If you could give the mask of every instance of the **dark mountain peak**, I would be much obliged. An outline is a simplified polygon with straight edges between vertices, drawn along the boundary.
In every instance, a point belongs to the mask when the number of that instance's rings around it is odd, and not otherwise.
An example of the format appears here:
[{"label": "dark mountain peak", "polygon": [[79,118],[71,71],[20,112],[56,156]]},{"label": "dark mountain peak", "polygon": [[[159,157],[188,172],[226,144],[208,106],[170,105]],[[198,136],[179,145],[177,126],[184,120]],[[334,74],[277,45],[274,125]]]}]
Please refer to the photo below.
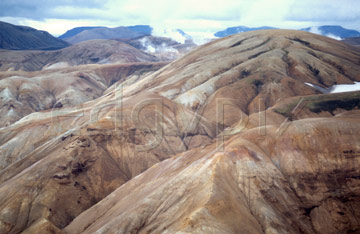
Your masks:
[{"label": "dark mountain peak", "polygon": [[0,49],[19,50],[51,50],[60,49],[68,46],[69,44],[62,40],[52,36],[52,35],[45,31],[38,30],[27,26],[18,26],[14,25],[4,22],[0,22]]}]

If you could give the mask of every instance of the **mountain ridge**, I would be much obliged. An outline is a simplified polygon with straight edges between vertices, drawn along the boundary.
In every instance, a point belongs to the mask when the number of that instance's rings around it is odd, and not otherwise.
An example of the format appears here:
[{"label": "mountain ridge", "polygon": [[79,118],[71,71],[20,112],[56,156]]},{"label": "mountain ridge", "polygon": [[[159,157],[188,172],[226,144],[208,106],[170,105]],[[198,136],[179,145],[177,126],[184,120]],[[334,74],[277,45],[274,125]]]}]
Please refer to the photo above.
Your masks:
[{"label": "mountain ridge", "polygon": [[[85,41],[89,40],[98,39],[131,39],[143,36],[150,35],[152,30],[151,26],[145,25],[138,25],[134,26],[121,26],[113,28],[103,27],[85,28],[87,27],[77,28],[75,33],[71,29],[69,34],[74,34],[70,37],[66,37],[63,39],[72,44],[74,44]],[[64,35],[61,36],[64,37]]]},{"label": "mountain ridge", "polygon": [[[75,67],[71,68],[78,80],[93,86],[100,83],[113,84],[97,98],[77,105],[60,107],[33,113],[10,125],[0,129],[0,150],[2,154],[0,176],[0,232],[8,233],[52,231],[56,233],[174,233],[178,232],[216,234],[225,232],[229,234],[248,233],[345,233],[359,230],[360,206],[359,156],[360,106],[359,91],[325,94],[308,83],[325,89],[337,84],[350,84],[360,80],[360,52],[354,47],[332,39],[302,31],[288,30],[263,30],[237,34],[205,44],[158,70],[127,76],[129,65],[88,65],[78,74]],[[1,74],[19,86],[9,85],[20,92],[14,100],[2,99],[2,110],[12,113],[19,100],[37,100],[33,93],[28,92],[29,86],[21,84],[29,79],[19,79],[17,72]],[[57,81],[57,89],[87,88],[76,82],[68,85],[55,77],[69,74],[60,69],[40,72]],[[53,89],[41,76],[45,91]],[[3,89],[0,93],[1,97],[9,97],[9,90]]]},{"label": "mountain ridge", "polygon": [[[304,31],[311,32],[325,36],[333,36],[341,38],[356,37],[360,36],[360,32],[359,32],[355,30],[343,28],[342,26],[336,25],[325,25],[321,26],[302,28],[298,30]],[[277,29],[277,28],[266,26],[251,28],[244,26],[238,26],[234,27],[231,27],[221,31],[214,33],[214,36],[219,37],[224,37],[235,34],[241,32],[253,31],[267,29]]]},{"label": "mountain ridge", "polygon": [[29,50],[23,51],[15,50],[0,50],[0,71],[15,70],[33,71],[61,67],[74,66],[86,64],[101,64],[118,63],[149,62],[155,62],[159,60],[156,57],[133,47],[128,44],[113,40],[100,39],[96,40],[91,40],[78,43],[62,49],[50,51],[35,51]]},{"label": "mountain ridge", "polygon": [[18,26],[3,22],[0,21],[0,49],[21,50],[54,50],[64,48],[70,44],[49,34],[48,32],[44,31],[37,30],[33,28],[26,26]]}]

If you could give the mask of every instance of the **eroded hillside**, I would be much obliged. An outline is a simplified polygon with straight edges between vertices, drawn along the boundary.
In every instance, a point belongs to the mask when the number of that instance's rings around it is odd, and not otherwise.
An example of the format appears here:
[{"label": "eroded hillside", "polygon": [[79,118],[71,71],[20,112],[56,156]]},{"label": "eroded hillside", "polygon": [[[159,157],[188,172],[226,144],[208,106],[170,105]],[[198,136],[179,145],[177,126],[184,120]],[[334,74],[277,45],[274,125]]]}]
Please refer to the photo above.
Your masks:
[{"label": "eroded hillside", "polygon": [[[0,130],[0,233],[7,233],[51,233],[296,233],[355,233],[360,230],[359,181],[360,124],[359,119],[359,91],[344,93],[322,93],[318,87],[325,89],[337,84],[350,84],[360,80],[360,53],[352,47],[341,42],[305,32],[285,30],[272,30],[238,34],[206,44],[183,57],[150,74],[119,79],[96,99],[31,114]],[[102,68],[107,83],[114,79],[114,74]]]}]

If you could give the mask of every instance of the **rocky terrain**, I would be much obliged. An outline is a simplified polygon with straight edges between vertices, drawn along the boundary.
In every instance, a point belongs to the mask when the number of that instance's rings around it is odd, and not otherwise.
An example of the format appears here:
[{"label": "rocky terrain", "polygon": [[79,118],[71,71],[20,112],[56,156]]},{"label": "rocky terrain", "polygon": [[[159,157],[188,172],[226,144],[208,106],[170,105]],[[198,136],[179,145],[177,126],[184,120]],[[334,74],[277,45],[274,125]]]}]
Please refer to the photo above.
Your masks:
[{"label": "rocky terrain", "polygon": [[[286,30],[264,30],[238,34],[203,45],[168,65],[153,63],[135,68],[136,64],[116,65],[91,65],[34,72],[7,72],[0,75],[2,81],[20,76],[29,77],[23,80],[45,81],[42,89],[60,94],[55,100],[61,100],[61,87],[85,89],[89,86],[97,92],[96,99],[70,96],[68,102],[51,109],[51,105],[35,112],[23,114],[23,118],[0,129],[0,233],[235,233],[358,233],[360,229],[360,171],[359,167],[360,149],[360,91],[341,93],[323,92],[337,85],[360,82],[360,52],[353,46],[325,37],[305,32]],[[7,85],[1,92],[2,96],[21,91],[21,82]],[[34,103],[30,97],[25,103]],[[52,88],[59,88],[59,92],[53,92]]]},{"label": "rocky terrain", "polygon": [[3,22],[0,21],[0,49],[17,50],[54,50],[64,48],[70,45],[68,43],[60,39],[54,37],[47,32],[43,31],[37,30],[33,28],[25,26],[18,26]]}]

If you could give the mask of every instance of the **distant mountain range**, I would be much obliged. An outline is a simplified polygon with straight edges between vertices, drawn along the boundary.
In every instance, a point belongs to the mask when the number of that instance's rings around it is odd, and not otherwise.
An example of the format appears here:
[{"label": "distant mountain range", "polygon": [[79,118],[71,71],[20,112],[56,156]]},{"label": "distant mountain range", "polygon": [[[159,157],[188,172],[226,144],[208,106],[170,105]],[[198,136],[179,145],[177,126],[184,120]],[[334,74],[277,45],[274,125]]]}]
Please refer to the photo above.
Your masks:
[{"label": "distant mountain range", "polygon": [[49,34],[48,32],[44,31],[37,30],[33,28],[25,26],[18,26],[3,22],[0,21],[0,49],[21,50],[54,50],[64,48],[70,44]]},{"label": "distant mountain range", "polygon": [[147,25],[137,25],[135,26],[130,26],[126,27],[122,26],[113,28],[103,27],[79,27],[72,29],[68,31],[64,34],[58,37],[72,44],[95,39],[131,39],[147,35],[151,35],[152,28]]},{"label": "distant mountain range", "polygon": [[[323,26],[311,27],[299,29],[301,30],[319,34],[325,36],[341,39],[352,37],[358,37],[360,36],[360,32],[354,30],[343,28],[342,26],[332,25],[325,25]],[[267,26],[251,28],[244,26],[240,26],[236,27],[231,27],[221,31],[215,33],[214,36],[217,37],[225,37],[234,34],[242,32],[261,30],[268,29],[275,29],[277,28]]]},{"label": "distant mountain range", "polygon": [[235,34],[242,32],[255,31],[259,30],[272,29],[277,29],[273,27],[264,26],[260,27],[251,28],[244,26],[238,26],[236,27],[231,27],[221,31],[215,33],[214,36],[217,37],[224,37]]},{"label": "distant mountain range", "polygon": [[[3,22],[0,22],[0,49],[17,50],[54,50],[64,48],[72,44],[97,39],[116,39],[124,42],[152,35],[153,29],[150,25],[121,26],[119,27],[111,28],[100,26],[86,26],[73,28],[57,38],[54,37],[47,32],[24,26],[18,26]],[[326,25],[324,26],[311,27],[299,29],[303,31],[307,31],[334,38],[339,40],[349,38],[360,37],[360,32],[334,25]],[[175,30],[166,30],[162,33],[162,37],[170,38],[182,44],[187,44],[189,48],[195,46],[193,45],[192,37],[179,28]],[[239,26],[235,27],[230,27],[224,30],[215,33],[214,37],[225,37],[234,34],[244,32],[271,29],[277,29],[274,27],[265,26],[259,27],[254,27]],[[358,40],[354,39],[350,40],[343,41],[350,44],[353,44]]]},{"label": "distant mountain range", "polygon": [[106,28],[104,27],[99,27],[93,26],[95,27],[77,27],[67,31],[65,33],[58,37],[60,39],[65,39],[70,38],[82,32],[82,31],[95,29],[100,28]]},{"label": "distant mountain range", "polygon": [[319,34],[326,36],[332,36],[337,37],[342,39],[345,38],[354,37],[358,37],[360,36],[360,32],[359,32],[355,30],[347,29],[340,26],[332,25],[327,25],[323,26],[315,27],[310,27],[301,29],[299,30],[311,32]]},{"label": "distant mountain range", "polygon": [[24,51],[4,50],[0,50],[0,71],[10,71],[14,70],[33,71],[45,69],[59,68],[68,67],[86,64],[106,64],[119,63],[150,62],[155,62],[160,61],[156,56],[137,49],[130,45],[115,40],[97,39],[98,40],[85,41],[59,50],[51,51],[34,51],[28,50]]}]

